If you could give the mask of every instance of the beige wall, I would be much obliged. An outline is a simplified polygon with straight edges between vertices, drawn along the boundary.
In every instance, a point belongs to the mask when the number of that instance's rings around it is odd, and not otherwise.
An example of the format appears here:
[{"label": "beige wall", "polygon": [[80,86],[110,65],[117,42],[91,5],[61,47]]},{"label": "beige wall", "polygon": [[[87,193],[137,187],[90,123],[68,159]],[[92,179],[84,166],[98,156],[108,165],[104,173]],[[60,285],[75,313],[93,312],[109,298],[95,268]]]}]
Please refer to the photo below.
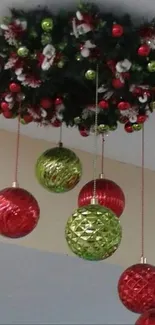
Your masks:
[{"label": "beige wall", "polygon": [[[71,254],[67,246],[64,236],[64,229],[67,219],[71,214],[73,210],[77,207],[77,198],[80,188],[88,181],[92,178],[92,156],[86,152],[76,151],[80,158],[83,164],[83,176],[79,185],[72,191],[66,194],[52,194],[46,191],[38,184],[34,174],[34,167],[37,157],[46,149],[54,145],[44,141],[32,139],[25,137],[21,137],[20,164],[19,178],[20,186],[30,191],[37,199],[41,208],[41,216],[40,221],[36,229],[30,235],[23,239],[17,240],[9,240],[4,238],[0,238],[1,241],[48,251],[67,254]],[[123,227],[123,239],[120,247],[113,257],[107,260],[107,262],[126,265],[138,262],[140,257],[140,244],[141,240],[140,235],[141,228],[140,219],[141,206],[140,199],[140,168],[106,159],[105,162],[105,173],[106,177],[112,179],[122,187],[126,196],[126,208],[124,213],[121,218],[121,223]],[[155,241],[155,173],[146,169],[145,174],[145,189],[146,193],[145,200],[145,225],[146,247],[147,262],[155,263],[155,255],[154,253]],[[13,179],[14,163],[14,150],[16,135],[0,130],[0,145],[1,151],[0,168],[1,172],[0,183],[0,189],[11,185]]]}]

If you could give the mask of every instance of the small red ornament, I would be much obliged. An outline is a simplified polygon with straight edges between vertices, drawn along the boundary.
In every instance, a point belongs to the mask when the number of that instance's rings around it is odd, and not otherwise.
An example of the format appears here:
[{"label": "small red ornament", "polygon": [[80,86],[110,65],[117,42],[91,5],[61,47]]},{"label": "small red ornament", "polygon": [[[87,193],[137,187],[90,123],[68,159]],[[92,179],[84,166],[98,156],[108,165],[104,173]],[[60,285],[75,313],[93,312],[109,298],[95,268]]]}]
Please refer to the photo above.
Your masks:
[{"label": "small red ornament", "polygon": [[11,92],[15,93],[19,93],[21,90],[21,86],[17,83],[14,82],[10,84],[9,88]]},{"label": "small red ornament", "polygon": [[150,53],[151,49],[150,48],[147,44],[144,44],[140,46],[138,50],[138,55],[140,56],[147,57]]},{"label": "small red ornament", "polygon": [[135,325],[155,325],[155,309],[152,309],[148,311],[141,315],[136,322]]},{"label": "small red ornament", "polygon": [[3,115],[4,117],[10,119],[8,118],[12,118],[15,117],[12,111],[10,110],[5,110],[7,111],[3,111]]},{"label": "small red ornament", "polygon": [[[96,197],[98,200],[99,204],[104,206],[110,209],[119,217],[120,217],[124,210],[125,206],[125,197],[123,192],[121,188],[114,182],[110,180],[102,178],[96,180]],[[78,197],[78,205],[79,207],[84,206],[86,206],[90,204],[93,197],[94,181],[90,181],[85,185],[84,186],[81,190]]]},{"label": "small red ornament", "polygon": [[79,132],[82,137],[88,137],[90,133],[88,129],[83,127],[81,128],[79,128]]},{"label": "small red ornament", "polygon": [[126,308],[133,312],[138,313],[143,313],[148,310],[154,307],[155,305],[155,267],[149,264],[136,264],[131,266],[123,272],[119,280],[118,285],[118,291],[119,297],[122,302]]},{"label": "small red ornament", "polygon": [[121,37],[123,35],[124,31],[123,27],[119,24],[113,24],[112,31],[112,36],[115,37]]},{"label": "small red ornament", "polygon": [[101,108],[104,109],[108,109],[109,108],[109,104],[108,101],[104,100],[101,100],[98,105],[100,109]]},{"label": "small red ornament", "polygon": [[63,101],[59,96],[58,98],[56,98],[54,102],[56,106],[57,105],[61,105],[63,102]]},{"label": "small red ornament", "polygon": [[24,189],[20,188],[16,188],[10,187],[12,188],[7,188],[0,191],[0,234],[6,237],[13,238],[20,238],[25,236],[29,234],[35,228],[37,224],[39,219],[40,209],[38,204],[35,198],[29,192]]},{"label": "small red ornament", "polygon": [[127,122],[124,127],[125,131],[128,133],[133,133],[134,132],[132,124],[129,122]]},{"label": "small red ornament", "polygon": [[62,122],[56,118],[51,120],[51,125],[54,127],[60,127],[62,124]]},{"label": "small red ornament", "polygon": [[125,102],[123,101],[118,104],[118,109],[123,111],[126,110],[130,109],[131,107],[130,103],[129,102]]},{"label": "small red ornament", "polygon": [[137,87],[133,89],[132,93],[133,95],[138,97],[143,95],[143,91],[142,88],[138,87]]},{"label": "small red ornament", "polygon": [[25,114],[23,117],[24,122],[27,124],[32,122],[33,120],[33,116],[29,114]]},{"label": "small red ornament", "polygon": [[5,102],[1,102],[1,109],[4,111],[9,110],[9,103]]},{"label": "small red ornament", "polygon": [[145,122],[147,119],[148,118],[147,115],[138,115],[137,118],[137,123],[141,124]]},{"label": "small red ornament", "polygon": [[123,87],[124,87],[124,83],[119,79],[113,79],[112,81],[112,85],[115,89],[119,89]]},{"label": "small red ornament", "polygon": [[43,98],[40,103],[40,106],[45,109],[50,109],[52,106],[53,101],[49,98]]}]

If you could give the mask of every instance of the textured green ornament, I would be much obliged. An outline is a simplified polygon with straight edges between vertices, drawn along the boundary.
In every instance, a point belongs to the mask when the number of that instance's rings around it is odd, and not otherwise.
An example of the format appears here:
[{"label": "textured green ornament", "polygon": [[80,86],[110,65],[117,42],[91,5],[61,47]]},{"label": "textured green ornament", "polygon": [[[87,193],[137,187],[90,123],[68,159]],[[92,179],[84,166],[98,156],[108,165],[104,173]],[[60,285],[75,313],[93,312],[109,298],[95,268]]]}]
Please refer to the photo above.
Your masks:
[{"label": "textured green ornament", "polygon": [[155,61],[152,61],[148,63],[148,71],[151,72],[155,72]]},{"label": "textured green ornament", "polygon": [[41,26],[44,31],[47,32],[51,31],[53,28],[53,22],[52,18],[46,18],[42,20]]},{"label": "textured green ornament", "polygon": [[59,50],[62,51],[67,47],[67,41],[63,41],[65,42],[61,42],[58,46]]},{"label": "textured green ornament", "polygon": [[154,101],[150,103],[150,108],[153,110],[155,110],[155,101]]},{"label": "textured green ornament", "polygon": [[34,39],[35,39],[39,36],[38,35],[35,29],[32,28],[30,31],[30,37]]},{"label": "textured green ornament", "polygon": [[137,123],[132,126],[134,131],[140,131],[142,128],[142,124],[139,124]]},{"label": "textured green ornament", "polygon": [[94,70],[90,69],[91,70],[87,70],[85,74],[85,78],[88,80],[95,80],[96,76],[96,72]]},{"label": "textured green ornament", "polygon": [[41,42],[43,46],[47,46],[46,45],[51,43],[52,41],[52,36],[48,33],[43,33],[41,37]]},{"label": "textured green ornament", "polygon": [[77,125],[79,125],[81,122],[81,118],[79,117],[75,117],[74,119],[74,123]]},{"label": "textured green ornament", "polygon": [[23,46],[22,46],[18,48],[17,52],[18,56],[23,57],[27,57],[29,54],[29,49],[27,47]]},{"label": "textured green ornament", "polygon": [[44,152],[38,159],[36,165],[36,176],[40,184],[46,189],[51,192],[58,193],[63,193],[72,190],[77,184],[79,182],[82,175],[82,165],[79,159],[74,152],[66,148],[62,147],[55,147]]},{"label": "textured green ornament", "polygon": [[117,124],[110,126],[110,131],[114,131],[117,130],[118,126]]},{"label": "textured green ornament", "polygon": [[102,133],[101,134],[109,131],[109,129],[110,129],[108,125],[102,124],[100,124],[97,128],[98,133]]},{"label": "textured green ornament", "polygon": [[64,60],[60,60],[57,64],[58,68],[63,68],[65,64]]},{"label": "textured green ornament", "polygon": [[118,219],[112,211],[104,207],[97,204],[90,204],[90,205],[83,207],[78,208],[72,215],[68,220],[66,227],[65,232],[66,239],[69,246],[73,253],[84,259],[89,260],[102,260],[107,258],[111,256],[117,249],[120,244],[122,236],[122,229],[120,223]]}]

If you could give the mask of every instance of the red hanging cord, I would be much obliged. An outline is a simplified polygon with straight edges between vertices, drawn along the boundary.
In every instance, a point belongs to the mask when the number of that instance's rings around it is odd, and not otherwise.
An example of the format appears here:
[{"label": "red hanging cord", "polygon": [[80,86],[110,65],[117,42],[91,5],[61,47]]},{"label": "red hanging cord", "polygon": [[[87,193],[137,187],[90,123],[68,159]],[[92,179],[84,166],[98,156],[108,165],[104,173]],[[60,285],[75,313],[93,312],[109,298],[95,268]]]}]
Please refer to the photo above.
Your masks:
[{"label": "red hanging cord", "polygon": [[15,162],[15,168],[14,181],[12,185],[13,187],[17,187],[18,185],[18,174],[19,158],[19,153],[20,137],[20,118],[21,120],[20,112],[20,108],[22,107],[19,107],[18,123],[17,128],[17,132],[16,147]]},{"label": "red hanging cord", "polygon": [[142,155],[141,172],[141,261],[142,263],[146,263],[146,258],[144,256],[144,153],[145,155],[144,148],[144,127],[143,125],[142,132],[142,151],[141,149]]}]

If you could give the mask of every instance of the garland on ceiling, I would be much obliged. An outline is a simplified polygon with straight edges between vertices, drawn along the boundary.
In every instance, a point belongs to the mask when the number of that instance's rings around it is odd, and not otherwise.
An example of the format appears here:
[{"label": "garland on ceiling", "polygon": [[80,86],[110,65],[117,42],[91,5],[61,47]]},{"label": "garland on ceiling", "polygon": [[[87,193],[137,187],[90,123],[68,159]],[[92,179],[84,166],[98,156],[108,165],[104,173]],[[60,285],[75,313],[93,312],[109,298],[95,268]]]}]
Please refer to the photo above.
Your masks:
[{"label": "garland on ceiling", "polygon": [[15,118],[19,112],[19,102],[22,102],[21,113],[21,121],[26,124],[33,121],[40,124],[58,126],[63,122],[68,126],[77,126],[84,137],[94,130],[95,108],[95,99],[96,67],[99,66],[99,77],[98,128],[99,133],[116,130],[119,122],[125,124],[124,128],[128,132],[141,129],[143,123],[147,120],[149,113],[153,111],[155,105],[154,98],[155,74],[155,21],[135,26],[128,15],[121,17],[116,17],[112,14],[108,14],[101,11],[94,5],[80,4],[76,12],[61,11],[58,15],[53,15],[50,10],[40,8],[29,12],[12,9],[10,17],[5,17],[1,25],[0,48],[0,62],[1,66],[0,77],[0,100],[1,112],[5,118]]}]

